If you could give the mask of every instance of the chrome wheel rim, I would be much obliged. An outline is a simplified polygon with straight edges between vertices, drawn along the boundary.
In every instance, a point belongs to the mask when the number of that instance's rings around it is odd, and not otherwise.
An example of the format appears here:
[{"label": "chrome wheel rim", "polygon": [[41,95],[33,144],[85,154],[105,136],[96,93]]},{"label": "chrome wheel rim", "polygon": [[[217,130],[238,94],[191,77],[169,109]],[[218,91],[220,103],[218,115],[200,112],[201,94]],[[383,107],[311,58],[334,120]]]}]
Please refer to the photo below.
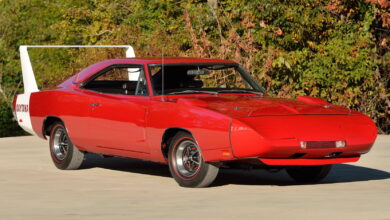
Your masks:
[{"label": "chrome wheel rim", "polygon": [[53,139],[53,152],[55,157],[59,160],[63,160],[67,156],[69,149],[69,139],[64,129],[62,128],[58,128],[55,132]]},{"label": "chrome wheel rim", "polygon": [[197,174],[201,165],[202,160],[201,158],[201,154],[199,148],[193,141],[189,140],[185,140],[180,143],[175,153],[176,166],[178,171],[182,176],[187,177],[187,178],[192,177]]}]

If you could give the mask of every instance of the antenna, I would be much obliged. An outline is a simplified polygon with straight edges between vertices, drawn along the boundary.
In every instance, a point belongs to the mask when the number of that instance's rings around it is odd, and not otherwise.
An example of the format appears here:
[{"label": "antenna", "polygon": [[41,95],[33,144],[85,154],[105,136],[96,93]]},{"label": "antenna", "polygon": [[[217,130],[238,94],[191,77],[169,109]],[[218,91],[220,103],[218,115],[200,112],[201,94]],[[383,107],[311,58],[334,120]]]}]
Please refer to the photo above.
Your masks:
[{"label": "antenna", "polygon": [[165,82],[164,75],[164,51],[162,47],[162,92],[161,90],[162,95],[162,99],[163,103],[165,101],[164,94],[164,80]]}]

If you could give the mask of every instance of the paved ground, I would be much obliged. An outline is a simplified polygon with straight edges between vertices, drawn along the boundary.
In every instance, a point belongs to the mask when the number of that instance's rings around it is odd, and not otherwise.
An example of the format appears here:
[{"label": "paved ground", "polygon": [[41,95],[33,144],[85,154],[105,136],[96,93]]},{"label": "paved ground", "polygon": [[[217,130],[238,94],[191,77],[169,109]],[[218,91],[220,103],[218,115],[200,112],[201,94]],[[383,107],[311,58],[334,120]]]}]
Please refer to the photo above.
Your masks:
[{"label": "paved ground", "polygon": [[56,169],[50,159],[47,142],[34,137],[0,138],[0,219],[202,219],[361,219],[390,219],[390,136],[379,136],[373,150],[362,158],[358,163],[341,165],[337,165],[323,183],[315,185],[295,185],[284,172],[273,174],[262,171],[250,171],[222,170],[214,187],[202,189],[189,189],[179,187],[170,176],[166,166],[137,160],[113,158],[101,159],[91,154],[82,169],[77,171],[61,171]]}]

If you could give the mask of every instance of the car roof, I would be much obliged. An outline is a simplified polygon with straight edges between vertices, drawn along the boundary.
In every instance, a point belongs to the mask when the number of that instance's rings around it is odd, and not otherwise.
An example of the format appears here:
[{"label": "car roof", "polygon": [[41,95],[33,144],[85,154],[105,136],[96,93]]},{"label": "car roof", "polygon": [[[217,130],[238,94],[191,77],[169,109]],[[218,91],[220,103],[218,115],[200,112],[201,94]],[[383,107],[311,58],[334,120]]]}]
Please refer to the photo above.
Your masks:
[{"label": "car roof", "polygon": [[145,65],[151,64],[170,63],[170,64],[175,63],[184,63],[188,64],[193,63],[229,63],[236,64],[236,62],[230,60],[214,59],[200,58],[178,57],[164,57],[162,60],[162,57],[137,57],[135,58],[111,59],[102,61],[91,65],[86,68],[66,81],[61,85],[65,84],[69,84],[71,81],[75,84],[82,82],[90,77],[95,73],[100,70],[112,65],[128,64]]},{"label": "car roof", "polygon": [[137,58],[116,59],[107,60],[105,61],[110,61],[115,63],[119,62],[126,63],[149,64],[168,63],[236,63],[233,61],[229,60],[215,59],[201,58],[181,57],[163,57],[165,58],[159,57],[135,57]]}]

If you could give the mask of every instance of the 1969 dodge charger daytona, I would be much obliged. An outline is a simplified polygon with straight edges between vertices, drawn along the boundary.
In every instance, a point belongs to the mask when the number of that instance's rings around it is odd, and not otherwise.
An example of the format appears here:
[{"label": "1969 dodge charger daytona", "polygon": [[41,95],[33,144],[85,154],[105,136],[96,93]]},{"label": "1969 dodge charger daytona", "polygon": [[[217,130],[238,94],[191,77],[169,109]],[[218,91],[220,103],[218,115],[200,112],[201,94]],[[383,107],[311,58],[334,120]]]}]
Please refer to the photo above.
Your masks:
[{"label": "1969 dodge charger daytona", "polygon": [[370,118],[356,111],[332,104],[318,98],[302,96],[290,100],[268,96],[258,83],[237,63],[229,60],[182,58],[128,58],[107,60],[92,65],[60,84],[55,89],[42,91],[37,90],[34,76],[25,74],[30,67],[22,64],[25,88],[25,93],[15,96],[13,108],[18,124],[27,131],[45,139],[49,137],[50,154],[56,167],[63,170],[79,169],[86,153],[143,159],[168,164],[171,174],[181,187],[204,187],[210,185],[216,177],[220,168],[236,168],[249,167],[276,170],[286,169],[287,173],[296,181],[302,183],[313,183],[321,180],[327,175],[333,164],[355,162],[372,147],[377,135],[377,128]]}]

